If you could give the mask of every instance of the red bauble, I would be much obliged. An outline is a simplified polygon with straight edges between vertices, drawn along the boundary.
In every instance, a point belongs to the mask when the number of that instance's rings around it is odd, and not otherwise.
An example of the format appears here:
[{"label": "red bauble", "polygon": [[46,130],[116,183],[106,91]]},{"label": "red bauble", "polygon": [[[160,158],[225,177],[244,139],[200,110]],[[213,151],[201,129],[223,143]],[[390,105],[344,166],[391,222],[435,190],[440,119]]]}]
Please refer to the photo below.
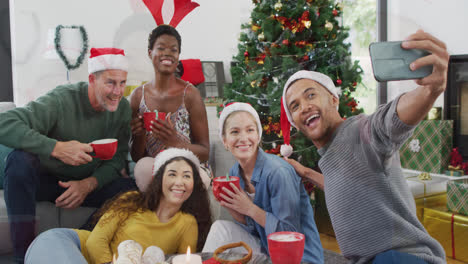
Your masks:
[{"label": "red bauble", "polygon": [[247,51],[245,51],[244,54],[245,57],[248,57],[249,56],[249,52]]},{"label": "red bauble", "polygon": [[309,56],[308,55],[304,55],[302,59],[305,61],[308,61],[309,60]]},{"label": "red bauble", "polygon": [[336,16],[338,15],[338,11],[335,9],[333,9],[332,13],[335,17]]},{"label": "red bauble", "polygon": [[342,80],[341,79],[337,79],[336,83],[338,84],[336,85],[341,85],[342,84]]},{"label": "red bauble", "polygon": [[353,82],[353,84],[351,85],[356,86],[357,84],[357,82]]},{"label": "red bauble", "polygon": [[289,44],[289,40],[288,39],[284,39],[282,42],[282,44],[288,46]]}]

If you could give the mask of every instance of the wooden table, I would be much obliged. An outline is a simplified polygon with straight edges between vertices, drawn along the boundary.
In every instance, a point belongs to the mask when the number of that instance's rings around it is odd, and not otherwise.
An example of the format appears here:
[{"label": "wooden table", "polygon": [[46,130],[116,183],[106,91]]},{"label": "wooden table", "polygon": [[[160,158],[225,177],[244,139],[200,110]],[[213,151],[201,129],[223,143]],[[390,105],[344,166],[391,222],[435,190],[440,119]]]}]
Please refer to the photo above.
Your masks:
[{"label": "wooden table", "polygon": [[[324,263],[337,264],[344,264],[348,261],[341,255],[332,251],[324,249]],[[265,255],[253,254],[252,258],[249,262],[249,264],[272,264],[272,263],[268,256]],[[218,256],[224,259],[238,259],[244,256],[244,254],[236,253],[223,253]],[[209,253],[205,252],[206,253],[196,253],[201,256],[203,261],[210,259],[213,255],[213,253]],[[173,256],[168,256],[166,262],[171,263]],[[307,264],[305,261],[301,264]]]}]

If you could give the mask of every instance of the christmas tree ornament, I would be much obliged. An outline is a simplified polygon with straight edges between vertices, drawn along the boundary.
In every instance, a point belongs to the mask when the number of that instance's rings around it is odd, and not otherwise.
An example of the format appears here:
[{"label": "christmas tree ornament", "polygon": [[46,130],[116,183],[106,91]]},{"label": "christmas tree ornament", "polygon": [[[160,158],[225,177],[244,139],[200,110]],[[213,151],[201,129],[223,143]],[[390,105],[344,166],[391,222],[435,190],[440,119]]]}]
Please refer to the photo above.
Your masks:
[{"label": "christmas tree ornament", "polygon": [[357,84],[357,82],[353,82],[352,86],[355,87]]},{"label": "christmas tree ornament", "polygon": [[308,55],[304,55],[302,58],[303,61],[308,61],[309,60],[309,56]]},{"label": "christmas tree ornament", "polygon": [[288,39],[284,39],[282,42],[283,45],[288,46],[289,46],[289,40]]},{"label": "christmas tree ornament", "polygon": [[338,3],[336,6],[341,12],[343,10],[343,6],[344,7],[342,2]]},{"label": "christmas tree ornament", "polygon": [[279,12],[280,11],[282,10],[283,4],[282,5],[281,1],[278,1],[276,4],[275,2],[274,9]]},{"label": "christmas tree ornament", "polygon": [[256,84],[256,82],[258,81],[254,80],[250,82],[251,87],[254,88]]},{"label": "christmas tree ornament", "polygon": [[335,17],[336,16],[338,15],[338,11],[335,9],[333,9],[332,13]]},{"label": "christmas tree ornament", "polygon": [[316,13],[317,19],[320,15],[320,12],[318,10]]},{"label": "christmas tree ornament", "polygon": [[265,36],[264,36],[263,32],[258,35],[258,40],[263,42],[265,40]]},{"label": "christmas tree ornament", "polygon": [[247,51],[244,52],[244,57],[248,57],[249,56],[249,52]]},{"label": "christmas tree ornament", "polygon": [[310,28],[311,24],[311,21],[309,20],[307,21],[302,21],[302,22],[307,29]]},{"label": "christmas tree ornament", "polygon": [[295,45],[300,48],[303,48],[306,44],[306,42],[302,40],[303,41],[299,41],[295,42]]},{"label": "christmas tree ornament", "polygon": [[307,45],[306,43],[306,51],[309,51],[313,49],[313,44],[308,43]]},{"label": "christmas tree ornament", "polygon": [[333,24],[331,22],[327,21],[326,20],[325,27],[328,31],[334,30],[333,29]]},{"label": "christmas tree ornament", "polygon": [[260,30],[260,26],[259,26],[255,24],[254,23],[251,27],[252,31],[256,32],[259,28]]},{"label": "christmas tree ornament", "polygon": [[341,85],[342,84],[342,80],[341,79],[337,79],[336,81],[337,85]]}]

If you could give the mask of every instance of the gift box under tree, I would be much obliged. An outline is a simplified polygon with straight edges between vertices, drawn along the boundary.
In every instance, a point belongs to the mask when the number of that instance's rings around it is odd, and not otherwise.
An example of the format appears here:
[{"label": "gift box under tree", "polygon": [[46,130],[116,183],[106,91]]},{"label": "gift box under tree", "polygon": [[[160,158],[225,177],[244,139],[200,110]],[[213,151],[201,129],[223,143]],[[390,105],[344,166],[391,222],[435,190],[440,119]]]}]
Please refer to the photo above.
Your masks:
[{"label": "gift box under tree", "polygon": [[458,213],[465,215],[468,215],[468,179],[463,179],[457,180],[448,181],[447,186],[447,207],[450,211]]},{"label": "gift box under tree", "polygon": [[413,134],[403,145],[400,150],[401,167],[415,170],[443,174],[448,167],[450,156],[450,152],[452,148],[453,122],[452,120],[424,120],[415,129]]},{"label": "gift box under tree", "polygon": [[438,208],[424,208],[423,224],[429,234],[441,244],[445,251],[447,256],[464,262],[468,262],[468,250],[466,250],[466,245],[468,245],[468,217],[447,211],[446,207],[442,207]]}]

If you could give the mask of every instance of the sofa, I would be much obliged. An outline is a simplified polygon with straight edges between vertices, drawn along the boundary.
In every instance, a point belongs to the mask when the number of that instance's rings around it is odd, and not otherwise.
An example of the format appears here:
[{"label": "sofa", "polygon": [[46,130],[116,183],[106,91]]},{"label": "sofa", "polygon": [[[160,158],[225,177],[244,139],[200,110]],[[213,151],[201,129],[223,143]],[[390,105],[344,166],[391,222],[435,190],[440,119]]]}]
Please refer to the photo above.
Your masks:
[{"label": "sofa", "polygon": [[[48,202],[38,202],[36,206],[37,230],[40,233],[49,229],[58,227],[71,228],[78,228],[83,225],[96,208],[86,207],[81,207],[74,209],[67,209],[57,208],[54,203]],[[230,153],[225,150],[217,132],[217,126],[216,107],[207,107],[207,112],[209,121],[210,133],[210,157],[209,162],[215,175],[225,174],[234,163],[234,159]],[[0,238],[0,255],[12,254],[12,245],[10,239],[9,227],[3,190],[0,190]],[[210,196],[213,220],[223,219],[225,220],[232,219],[229,213],[216,202],[210,188],[209,192]],[[0,102],[0,112],[6,111],[15,107],[14,103],[4,102]],[[135,167],[130,164],[130,168]]]}]

